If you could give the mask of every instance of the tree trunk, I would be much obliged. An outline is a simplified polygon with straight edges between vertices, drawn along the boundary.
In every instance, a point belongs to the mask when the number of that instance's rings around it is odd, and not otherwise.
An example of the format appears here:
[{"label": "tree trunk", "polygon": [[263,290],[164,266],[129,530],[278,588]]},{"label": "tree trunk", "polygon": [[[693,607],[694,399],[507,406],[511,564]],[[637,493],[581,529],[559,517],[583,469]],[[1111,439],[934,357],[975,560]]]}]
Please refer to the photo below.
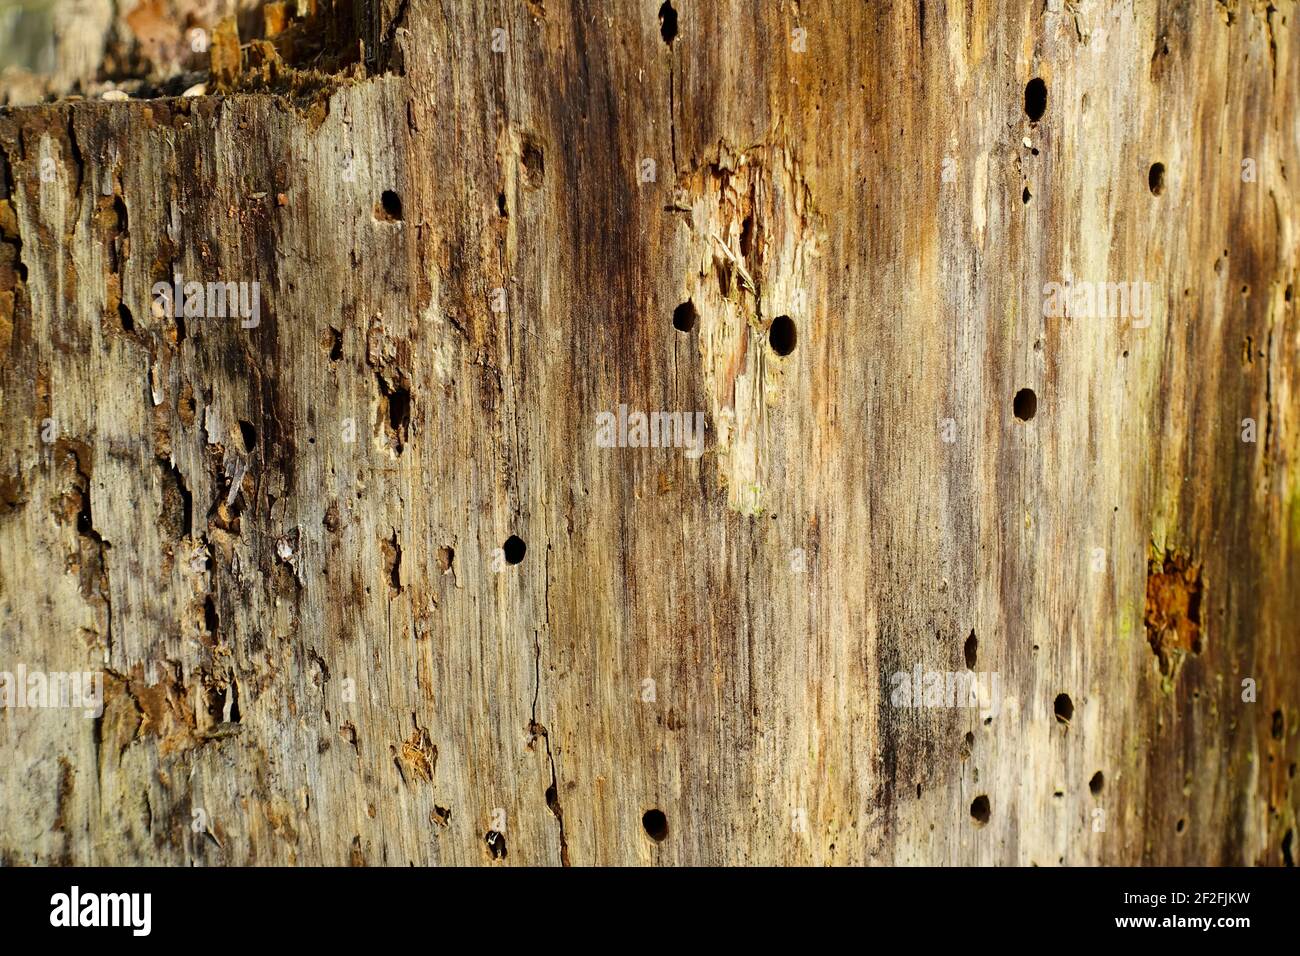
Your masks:
[{"label": "tree trunk", "polygon": [[[168,864],[1281,864],[1294,858],[1300,737],[1300,332],[1293,292],[1300,260],[1300,11],[1292,0],[993,3],[453,2],[370,0],[215,27],[204,96],[138,98],[174,89],[141,79],[130,101],[67,100],[0,111],[0,662],[11,695],[0,717],[0,858],[9,863]],[[37,707],[36,677],[102,673],[102,708]],[[237,312],[188,282],[242,295]]]}]

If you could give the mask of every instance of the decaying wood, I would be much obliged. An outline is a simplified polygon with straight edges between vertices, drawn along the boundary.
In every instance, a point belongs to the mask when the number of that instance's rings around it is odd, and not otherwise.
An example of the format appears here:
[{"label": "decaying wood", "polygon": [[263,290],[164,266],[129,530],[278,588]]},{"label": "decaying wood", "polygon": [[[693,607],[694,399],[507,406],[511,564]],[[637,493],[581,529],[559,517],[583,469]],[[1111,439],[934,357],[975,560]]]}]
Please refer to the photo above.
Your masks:
[{"label": "decaying wood", "polygon": [[[0,713],[0,858],[7,862],[218,864],[1265,863],[1294,859],[1300,738],[1300,328],[1297,324],[1300,49],[1292,0],[814,4],[789,2],[381,3],[291,11],[214,30],[207,96],[47,103],[0,111],[0,671],[104,673],[103,712],[13,706]],[[602,447],[597,425],[632,411],[704,413],[703,455],[678,447]],[[169,315],[155,284],[258,282],[258,320]],[[1149,283],[1145,314],[1046,313],[1047,284]],[[996,707],[910,706],[899,695],[930,673],[996,676]]]}]

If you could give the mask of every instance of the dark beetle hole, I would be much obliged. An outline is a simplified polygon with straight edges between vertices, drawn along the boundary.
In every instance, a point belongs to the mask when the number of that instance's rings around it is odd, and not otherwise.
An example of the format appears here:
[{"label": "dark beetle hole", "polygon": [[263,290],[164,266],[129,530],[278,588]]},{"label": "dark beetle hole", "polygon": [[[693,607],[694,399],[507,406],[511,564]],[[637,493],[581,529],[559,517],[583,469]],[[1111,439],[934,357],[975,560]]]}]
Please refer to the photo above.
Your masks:
[{"label": "dark beetle hole", "polygon": [[504,834],[494,830],[490,830],[485,835],[485,840],[489,853],[494,860],[504,859],[507,854],[506,843]]},{"label": "dark beetle hole", "polygon": [[1090,780],[1089,784],[1089,788],[1092,794],[1099,795],[1102,791],[1104,787],[1104,776],[1101,771],[1097,771]]},{"label": "dark beetle hole", "polygon": [[377,212],[377,218],[387,221],[402,221],[402,204],[400,196],[395,191],[387,190],[381,194],[380,206]]},{"label": "dark beetle hole", "polygon": [[972,803],[970,809],[971,816],[976,825],[981,827],[988,823],[991,815],[991,811],[989,799],[986,795],[979,795]]},{"label": "dark beetle hole", "polygon": [[1045,82],[1040,78],[1032,78],[1025,88],[1025,112],[1031,121],[1038,121],[1045,112],[1047,100],[1047,88]]},{"label": "dark beetle hole", "polygon": [[1148,182],[1151,193],[1155,195],[1161,195],[1164,189],[1165,173],[1165,168],[1162,163],[1156,162],[1150,168],[1148,178]]},{"label": "dark beetle hole", "polygon": [[255,447],[257,442],[257,433],[255,427],[249,422],[241,419],[238,423],[245,451],[250,454]]},{"label": "dark beetle hole", "polygon": [[205,628],[208,634],[214,636],[218,634],[220,625],[219,618],[212,595],[210,594],[206,596],[204,604],[204,614]]},{"label": "dark beetle hole", "polygon": [[692,301],[688,300],[675,308],[672,321],[675,329],[681,332],[690,332],[696,320],[697,313]]},{"label": "dark beetle hole", "polygon": [[671,44],[677,35],[678,31],[677,13],[670,2],[664,2],[658,12],[661,28],[661,35],[665,43]]},{"label": "dark beetle hole", "polygon": [[127,332],[134,332],[134,318],[129,308],[123,303],[119,303],[118,308],[118,315],[122,329]]},{"label": "dark beetle hole", "polygon": [[1022,195],[1022,200],[1023,204],[1028,204],[1031,198],[1031,194],[1029,189],[1026,185],[1023,190]]},{"label": "dark beetle hole", "polygon": [[1017,420],[1028,421],[1036,415],[1037,401],[1036,396],[1033,390],[1025,388],[1018,391],[1014,397],[1013,404],[1013,410]]},{"label": "dark beetle hole", "polygon": [[1056,697],[1054,704],[1054,710],[1056,718],[1063,723],[1069,723],[1073,715],[1074,707],[1071,699],[1068,694],[1062,693]]},{"label": "dark beetle hole", "polygon": [[1186,823],[1185,819],[1181,818],[1176,823],[1176,833],[1181,833],[1185,830]]},{"label": "dark beetle hole", "polygon": [[515,535],[511,535],[504,544],[503,549],[505,559],[508,564],[515,565],[519,564],[524,558],[526,551],[526,545],[524,541]]},{"label": "dark beetle hole", "polygon": [[1289,867],[1294,867],[1295,863],[1292,853],[1293,830],[1288,829],[1284,835],[1281,848],[1283,857],[1284,866]]},{"label": "dark beetle hole", "polygon": [[409,425],[411,401],[409,389],[400,386],[388,395],[388,406],[390,426],[396,432],[404,436]]},{"label": "dark beetle hole", "polygon": [[978,640],[973,629],[964,645],[964,657],[967,668],[973,671],[976,665],[977,657]]},{"label": "dark beetle hole", "polygon": [[665,814],[660,809],[649,809],[643,815],[642,821],[645,832],[656,842],[662,842],[668,835],[668,825]]},{"label": "dark beetle hole", "polygon": [[795,324],[788,316],[783,315],[775,318],[772,323],[769,330],[769,341],[774,352],[779,355],[786,356],[792,353],[795,348],[797,340],[797,332]]}]

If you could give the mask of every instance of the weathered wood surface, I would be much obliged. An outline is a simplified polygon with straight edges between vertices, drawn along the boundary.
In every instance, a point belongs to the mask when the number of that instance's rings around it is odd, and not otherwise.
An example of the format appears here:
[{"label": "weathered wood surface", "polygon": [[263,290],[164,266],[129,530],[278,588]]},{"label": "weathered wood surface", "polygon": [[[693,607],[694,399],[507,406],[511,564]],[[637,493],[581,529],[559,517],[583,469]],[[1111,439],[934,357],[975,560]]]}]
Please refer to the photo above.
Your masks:
[{"label": "weathered wood surface", "polygon": [[[0,858],[7,862],[219,864],[1284,863],[1296,854],[1300,630],[1300,333],[1296,312],[1300,65],[1295,2],[971,3],[678,3],[671,43],[655,2],[382,3],[356,10],[354,47],[332,42],[332,76],[292,68],[247,38],[216,96],[125,102],[64,102],[0,111],[0,670],[106,671],[102,718],[63,708],[0,711]],[[705,452],[597,446],[598,413],[631,409],[705,412]],[[168,318],[150,290],[177,272],[200,282],[260,282],[261,321]],[[996,673],[998,711],[897,704],[893,674],[923,671]],[[1044,316],[1044,284],[1150,282],[1147,317]],[[767,331],[784,314],[798,330],[791,354],[776,355]],[[1026,85],[1037,76],[1048,92],[1040,120],[1026,116]],[[689,299],[697,315],[689,333],[674,329],[673,311]],[[514,534],[528,545],[518,565],[495,553]],[[1017,419],[1012,397],[1033,390],[1036,415]],[[663,811],[667,834],[645,832],[649,809]]]}]

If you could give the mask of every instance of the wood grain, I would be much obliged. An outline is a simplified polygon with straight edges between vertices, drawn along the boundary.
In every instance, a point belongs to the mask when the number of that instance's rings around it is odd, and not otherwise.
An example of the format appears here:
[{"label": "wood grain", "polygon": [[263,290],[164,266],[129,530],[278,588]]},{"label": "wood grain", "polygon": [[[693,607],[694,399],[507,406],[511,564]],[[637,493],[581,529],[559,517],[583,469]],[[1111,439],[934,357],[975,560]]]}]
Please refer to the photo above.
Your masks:
[{"label": "wood grain", "polygon": [[[653,2],[382,2],[321,10],[277,46],[244,32],[221,96],[59,102],[0,111],[0,669],[105,672],[103,716],[66,708],[0,710],[0,858],[10,864],[1284,864],[1296,854],[1300,621],[1300,340],[1296,311],[1300,69],[1295,2],[675,2],[675,36]],[[178,272],[198,282],[259,282],[260,322],[167,316],[151,290]],[[705,448],[599,446],[597,415],[628,411],[705,413]],[[902,706],[893,691],[915,671],[997,675],[996,708]],[[1044,314],[1045,285],[1149,283],[1146,315]],[[783,357],[769,335],[782,315],[797,333]],[[1041,118],[1025,113],[1032,78],[1047,89]],[[517,565],[501,549],[513,534],[527,545]],[[689,300],[695,321],[678,332],[673,311]]]}]

